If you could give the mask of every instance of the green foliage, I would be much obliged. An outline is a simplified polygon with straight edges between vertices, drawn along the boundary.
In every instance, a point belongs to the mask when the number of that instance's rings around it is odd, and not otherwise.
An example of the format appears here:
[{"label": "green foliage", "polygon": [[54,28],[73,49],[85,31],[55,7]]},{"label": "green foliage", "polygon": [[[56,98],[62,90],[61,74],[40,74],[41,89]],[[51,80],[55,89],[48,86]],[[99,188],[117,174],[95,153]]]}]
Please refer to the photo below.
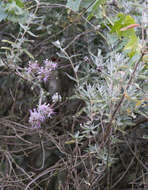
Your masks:
[{"label": "green foliage", "polygon": [[139,40],[137,36],[135,35],[131,35],[129,39],[127,44],[125,45],[124,50],[127,50],[128,52],[129,57],[132,57],[136,54],[140,53]]},{"label": "green foliage", "polygon": [[123,31],[122,32],[122,28],[127,27],[133,24],[135,24],[135,22],[134,18],[133,18],[129,15],[126,16],[125,14],[121,13],[117,15],[117,21],[115,21],[113,26],[112,27],[111,33],[116,33],[120,39],[121,41],[122,37],[126,40],[127,40],[127,42],[124,48],[125,51],[126,49],[129,56],[130,57],[134,56],[135,54],[140,52],[139,47],[139,39],[136,34],[134,28],[129,28],[128,30],[128,28]]},{"label": "green foliage", "polygon": [[79,7],[80,7],[81,0],[68,0],[66,6],[76,12],[79,11]]},{"label": "green foliage", "polygon": [[[127,176],[129,184],[136,182],[137,188],[141,175],[141,162],[137,162],[138,156],[146,164],[142,149],[147,132],[140,130],[144,127],[147,131],[147,124],[137,124],[137,120],[142,117],[146,120],[148,116],[148,64],[146,31],[148,22],[143,22],[143,33],[140,28],[135,32],[134,26],[142,21],[142,10],[145,4],[139,6],[138,1],[122,0],[118,1],[92,0],[33,0],[9,0],[0,2],[0,25],[1,29],[0,70],[1,77],[0,84],[0,105],[1,123],[0,127],[1,133],[1,150],[0,155],[2,167],[0,167],[0,180],[1,186],[18,188],[23,189],[50,189],[54,190],[61,189],[119,189],[117,183],[126,183],[124,177]],[[45,102],[49,102],[55,111],[52,118],[48,118],[41,128],[37,130],[30,129],[28,121],[29,111]],[[41,75],[44,79],[45,74],[51,73],[43,67],[46,59],[57,62],[58,68],[51,74],[47,83],[39,79]],[[131,171],[136,173],[136,177],[130,181],[129,175]],[[135,159],[131,157],[129,146],[134,153]],[[132,166],[139,166],[135,168],[129,166],[130,159]],[[144,168],[141,176],[148,170]],[[10,172],[13,166],[15,172]],[[28,68],[32,66],[33,72]],[[142,145],[138,142],[142,140]],[[14,23],[10,25],[10,21]]]},{"label": "green foliage", "polygon": [[27,19],[29,15],[28,16],[28,11],[25,9],[24,4],[21,0],[8,0],[10,1],[6,2],[1,1],[0,4],[0,21],[5,20],[11,21],[15,23],[26,23],[27,21]]},{"label": "green foliage", "polygon": [[117,21],[115,21],[113,26],[112,27],[112,31],[111,29],[112,34],[113,32],[117,32],[116,33],[120,38],[123,37],[128,37],[136,34],[135,33],[135,32],[133,28],[125,31],[120,31],[120,29],[129,25],[134,24],[135,24],[135,22],[134,18],[133,18],[129,15],[126,16],[125,14],[121,13],[120,12],[117,16]]},{"label": "green foliage", "polygon": [[99,11],[102,11],[98,8],[100,8],[100,5],[104,4],[105,0],[96,0],[90,8],[90,12],[87,18],[88,20],[92,20],[90,19],[94,16],[97,16]]},{"label": "green foliage", "polygon": [[7,14],[3,6],[3,4],[4,3],[0,2],[0,23],[3,19],[4,21],[7,17]]},{"label": "green foliage", "polygon": [[67,0],[67,2],[66,6],[75,12],[78,12],[82,10],[83,13],[84,10],[82,9],[87,9],[85,10],[88,14],[87,21],[88,19],[88,21],[92,19],[92,17],[96,17],[99,18],[101,13],[102,13],[102,9],[101,11],[100,6],[104,4],[106,0],[84,0],[86,1],[80,0]]}]

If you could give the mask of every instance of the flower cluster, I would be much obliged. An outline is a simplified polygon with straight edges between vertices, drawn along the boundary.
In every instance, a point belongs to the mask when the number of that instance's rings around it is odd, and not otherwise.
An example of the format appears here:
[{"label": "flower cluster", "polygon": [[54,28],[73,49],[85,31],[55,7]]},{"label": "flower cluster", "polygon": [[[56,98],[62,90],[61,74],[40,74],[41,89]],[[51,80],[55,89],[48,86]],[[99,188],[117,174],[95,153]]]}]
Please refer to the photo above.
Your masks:
[{"label": "flower cluster", "polygon": [[37,73],[40,67],[39,66],[38,62],[37,61],[33,62],[29,61],[29,68],[28,66],[27,70],[29,74],[32,73]]},{"label": "flower cluster", "polygon": [[30,112],[29,122],[32,126],[32,127],[36,129],[36,128],[40,128],[42,123],[45,122],[46,119],[50,117],[54,114],[53,110],[49,104],[43,103],[45,104],[39,105],[37,109],[33,109],[33,112],[31,109]]},{"label": "flower cluster", "polygon": [[32,74],[33,76],[37,76],[37,77],[39,80],[44,82],[45,84],[50,78],[53,70],[54,71],[57,67],[57,63],[55,62],[49,61],[51,60],[46,59],[44,62],[44,66],[42,66],[40,67],[37,61],[33,62],[29,62],[29,67],[27,69],[28,74]]}]

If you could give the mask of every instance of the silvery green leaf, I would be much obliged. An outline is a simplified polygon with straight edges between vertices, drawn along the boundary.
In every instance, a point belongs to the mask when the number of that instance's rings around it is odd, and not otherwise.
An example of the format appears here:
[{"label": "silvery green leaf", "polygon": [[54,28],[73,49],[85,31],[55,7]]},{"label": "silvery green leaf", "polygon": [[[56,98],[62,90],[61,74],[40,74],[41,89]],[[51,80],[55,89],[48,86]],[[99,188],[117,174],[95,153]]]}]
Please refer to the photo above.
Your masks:
[{"label": "silvery green leaf", "polygon": [[79,64],[75,66],[74,69],[75,73],[77,73],[79,68],[80,64]]},{"label": "silvery green leaf", "polygon": [[1,4],[0,3],[1,8],[0,6],[0,22],[5,19],[7,18],[7,14],[4,9],[4,6],[3,8]]},{"label": "silvery green leaf", "polygon": [[54,45],[59,48],[61,48],[61,44],[59,40],[56,41],[51,43]]},{"label": "silvery green leaf", "polygon": [[76,79],[67,73],[65,72],[66,75],[72,80],[76,82],[78,82]]},{"label": "silvery green leaf", "polygon": [[5,65],[2,59],[0,59],[0,67],[4,66]]},{"label": "silvery green leaf", "polygon": [[68,0],[66,5],[67,7],[68,8],[69,8],[76,12],[79,11],[79,7],[81,2],[81,0]]}]

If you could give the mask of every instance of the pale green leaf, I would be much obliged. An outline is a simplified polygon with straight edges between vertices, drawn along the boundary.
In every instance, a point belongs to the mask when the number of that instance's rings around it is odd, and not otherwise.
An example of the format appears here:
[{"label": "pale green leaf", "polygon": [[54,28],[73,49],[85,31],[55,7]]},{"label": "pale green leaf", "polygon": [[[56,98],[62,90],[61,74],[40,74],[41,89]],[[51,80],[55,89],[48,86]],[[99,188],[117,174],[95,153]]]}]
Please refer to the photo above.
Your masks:
[{"label": "pale green leaf", "polygon": [[96,0],[94,4],[92,6],[92,10],[88,17],[87,18],[89,21],[96,13],[100,10],[98,10],[100,5],[105,2],[103,1],[105,0]]},{"label": "pale green leaf", "polygon": [[1,4],[0,5],[0,22],[5,19],[7,18],[7,14]]},{"label": "pale green leaf", "polygon": [[29,52],[27,51],[29,50],[23,49],[24,53],[26,53],[30,58],[34,60],[34,56]]},{"label": "pale green leaf", "polygon": [[7,40],[2,40],[2,42],[7,43],[12,45],[13,43],[14,45],[14,42]]},{"label": "pale green leaf", "polygon": [[68,8],[69,8],[75,12],[78,12],[79,10],[80,5],[81,1],[82,0],[68,0],[66,6]]}]

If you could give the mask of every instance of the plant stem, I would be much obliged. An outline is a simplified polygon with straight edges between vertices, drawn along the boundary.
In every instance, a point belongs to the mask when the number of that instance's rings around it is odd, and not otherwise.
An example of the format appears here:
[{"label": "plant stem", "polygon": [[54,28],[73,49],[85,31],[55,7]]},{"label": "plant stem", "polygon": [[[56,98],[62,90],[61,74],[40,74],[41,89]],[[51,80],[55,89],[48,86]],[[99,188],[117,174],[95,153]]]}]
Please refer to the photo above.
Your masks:
[{"label": "plant stem", "polygon": [[129,88],[132,82],[135,75],[135,73],[144,55],[144,52],[142,52],[140,57],[136,64],[135,65],[134,69],[130,77],[126,87],[123,94],[122,95],[122,96],[119,101],[111,116],[110,120],[107,126],[106,127],[106,133],[103,137],[102,143],[103,141],[102,145],[108,141],[108,137],[109,137],[112,125],[112,121],[113,121],[116,115],[116,114],[118,111],[120,107],[124,100],[126,92]]}]

